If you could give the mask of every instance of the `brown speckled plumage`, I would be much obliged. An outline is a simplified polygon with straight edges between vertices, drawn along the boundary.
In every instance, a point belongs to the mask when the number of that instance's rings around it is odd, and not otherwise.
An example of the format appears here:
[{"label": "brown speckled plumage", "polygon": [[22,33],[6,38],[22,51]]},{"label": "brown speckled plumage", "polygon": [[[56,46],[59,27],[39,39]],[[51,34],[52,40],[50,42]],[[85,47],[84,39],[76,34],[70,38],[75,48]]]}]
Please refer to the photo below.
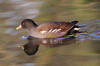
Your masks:
[{"label": "brown speckled plumage", "polygon": [[40,31],[44,30],[49,31],[51,29],[61,29],[61,32],[65,31],[72,27],[73,25],[74,24],[70,24],[68,21],[68,23],[66,22],[48,22],[50,23],[46,23],[38,26],[37,30]]},{"label": "brown speckled plumage", "polygon": [[[75,23],[76,25],[77,21],[69,22],[63,22],[65,21],[61,22],[49,22],[42,24],[38,26],[35,22],[29,19],[25,19],[24,21],[23,19],[22,26],[23,27],[26,29],[27,29],[29,35],[34,37],[41,38],[54,38],[63,36],[67,34],[68,33],[70,33],[68,32],[72,30],[76,27]],[[24,25],[23,26],[23,24],[24,24]],[[30,29],[30,27],[31,27],[31,28]]]}]

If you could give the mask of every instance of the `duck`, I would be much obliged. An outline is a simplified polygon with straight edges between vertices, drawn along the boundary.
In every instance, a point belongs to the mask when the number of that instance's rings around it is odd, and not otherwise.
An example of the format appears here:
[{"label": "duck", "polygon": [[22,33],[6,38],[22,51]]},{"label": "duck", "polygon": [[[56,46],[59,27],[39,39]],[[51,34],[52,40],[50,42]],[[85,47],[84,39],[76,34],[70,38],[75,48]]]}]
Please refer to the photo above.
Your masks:
[{"label": "duck", "polygon": [[26,30],[30,36],[38,38],[54,38],[61,37],[65,35],[69,35],[69,34],[73,33],[73,30],[74,32],[79,30],[81,28],[75,24],[79,23],[77,22],[79,21],[75,21],[69,22],[61,21],[47,22],[43,24],[39,24],[41,25],[36,24],[36,22],[35,22],[31,19],[24,19],[21,23],[16,29],[16,30],[23,29],[21,28],[25,29],[26,29]]}]

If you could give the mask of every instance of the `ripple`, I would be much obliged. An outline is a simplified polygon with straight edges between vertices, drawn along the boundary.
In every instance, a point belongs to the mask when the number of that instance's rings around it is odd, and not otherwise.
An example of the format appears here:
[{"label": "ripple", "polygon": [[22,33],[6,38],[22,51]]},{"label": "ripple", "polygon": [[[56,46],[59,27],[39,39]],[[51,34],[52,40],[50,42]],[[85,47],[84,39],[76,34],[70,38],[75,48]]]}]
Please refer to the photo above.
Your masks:
[{"label": "ripple", "polygon": [[23,3],[27,1],[24,0],[10,0],[6,1],[9,3],[13,3],[17,4],[18,3]]},{"label": "ripple", "polygon": [[24,13],[31,14],[39,14],[40,13],[38,9],[30,9],[28,10]]},{"label": "ripple", "polygon": [[23,66],[35,66],[37,64],[31,63],[25,63],[27,64],[23,64]]},{"label": "ripple", "polygon": [[90,33],[92,34],[87,33],[78,35],[77,37],[78,39],[83,41],[84,40],[100,40],[100,32],[96,32],[94,33]]},{"label": "ripple", "polygon": [[[0,17],[6,17],[10,18],[5,21],[7,23],[5,24],[11,26],[18,25],[19,22],[17,22],[24,18],[28,18],[33,19],[31,18],[36,18],[40,13],[39,9],[37,7],[43,4],[45,2],[41,1],[29,1],[31,2],[24,0],[8,0],[7,3],[12,3],[13,5],[14,3],[13,8],[15,11],[12,11],[0,13]],[[19,14],[16,14],[17,13]]]},{"label": "ripple", "polygon": [[42,4],[44,3],[40,1],[35,1],[33,2],[27,2],[23,4],[20,5],[20,7],[30,7],[31,5],[35,5],[31,7],[36,7],[41,5]]},{"label": "ripple", "polygon": [[22,19],[22,17],[20,16],[15,16],[11,18],[10,18],[6,20],[5,19],[5,24],[9,26],[19,25],[18,24],[18,20]]},{"label": "ripple", "polygon": [[0,52],[0,59],[4,58],[6,55],[5,54]]},{"label": "ripple", "polygon": [[5,0],[0,0],[0,3],[3,3],[4,1]]},{"label": "ripple", "polygon": [[14,36],[23,31],[15,31],[15,29],[13,28],[9,28],[7,29],[6,29],[4,33],[7,34]]},{"label": "ripple", "polygon": [[21,39],[26,40],[28,39],[29,35],[25,36],[22,36]]},{"label": "ripple", "polygon": [[10,28],[6,30],[5,32],[6,34],[10,34],[15,31],[14,30],[13,28],[12,28]]},{"label": "ripple", "polygon": [[100,36],[100,32],[96,32],[88,35],[99,38]]},{"label": "ripple", "polygon": [[0,13],[0,17],[6,18],[7,17],[11,17],[15,16],[16,12],[14,11],[11,11],[7,12],[2,12]]}]

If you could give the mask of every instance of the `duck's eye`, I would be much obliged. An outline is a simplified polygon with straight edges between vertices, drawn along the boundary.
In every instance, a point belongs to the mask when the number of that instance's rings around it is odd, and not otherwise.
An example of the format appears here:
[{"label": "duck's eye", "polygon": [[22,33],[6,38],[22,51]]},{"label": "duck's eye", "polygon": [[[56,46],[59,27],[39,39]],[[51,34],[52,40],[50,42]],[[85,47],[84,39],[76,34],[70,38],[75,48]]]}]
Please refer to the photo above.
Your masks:
[{"label": "duck's eye", "polygon": [[25,23],[22,23],[22,27],[25,28],[27,27]]}]

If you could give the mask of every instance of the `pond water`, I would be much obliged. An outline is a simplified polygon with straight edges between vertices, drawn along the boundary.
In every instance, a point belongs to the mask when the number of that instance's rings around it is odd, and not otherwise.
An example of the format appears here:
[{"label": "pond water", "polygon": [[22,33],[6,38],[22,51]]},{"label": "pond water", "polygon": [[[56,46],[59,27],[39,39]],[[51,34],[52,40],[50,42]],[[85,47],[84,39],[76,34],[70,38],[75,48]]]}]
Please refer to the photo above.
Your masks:
[{"label": "pond water", "polygon": [[[0,24],[0,38],[1,36],[0,43],[0,66],[100,66],[100,24],[100,1],[98,0],[0,0]],[[79,25],[87,25],[81,29],[86,32],[79,35],[75,35],[76,38],[74,38],[67,36],[63,38],[49,39],[38,39],[34,38],[32,41],[33,43],[31,47],[36,44],[36,45],[39,44],[38,48],[37,52],[33,55],[28,55],[20,48],[16,45],[22,45],[31,44],[30,41],[25,40],[25,35],[27,35],[26,31],[22,30],[16,31],[15,29],[21,22],[21,21],[26,18],[29,18],[34,20],[35,21],[39,24],[40,24],[51,21],[71,21],[78,20],[79,22],[78,26]],[[34,49],[32,47],[33,51],[35,49],[37,49],[35,46]],[[24,41],[23,39],[24,36]]]}]

